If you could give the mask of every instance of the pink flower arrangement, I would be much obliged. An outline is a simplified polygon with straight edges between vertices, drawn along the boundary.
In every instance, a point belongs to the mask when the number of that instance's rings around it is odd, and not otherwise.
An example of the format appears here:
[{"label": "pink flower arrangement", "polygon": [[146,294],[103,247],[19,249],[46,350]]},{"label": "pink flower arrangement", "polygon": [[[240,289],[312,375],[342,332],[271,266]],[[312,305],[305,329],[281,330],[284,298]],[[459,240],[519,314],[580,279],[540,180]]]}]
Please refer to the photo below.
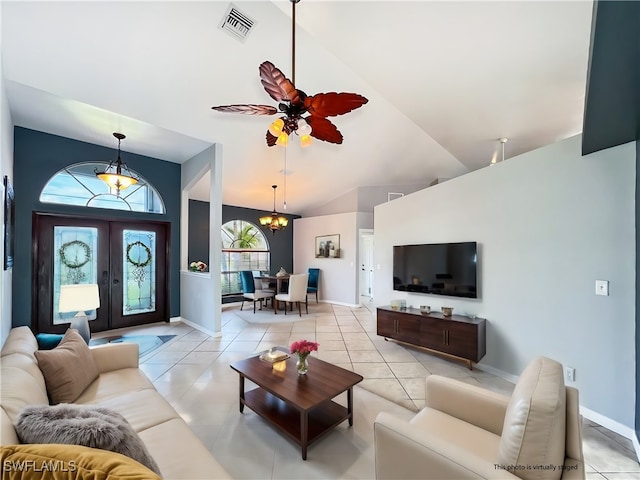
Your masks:
[{"label": "pink flower arrangement", "polygon": [[317,351],[319,344],[315,342],[311,342],[305,339],[306,340],[299,340],[292,343],[290,347],[290,351],[292,354],[294,353],[300,356],[306,357],[308,355],[313,351]]}]

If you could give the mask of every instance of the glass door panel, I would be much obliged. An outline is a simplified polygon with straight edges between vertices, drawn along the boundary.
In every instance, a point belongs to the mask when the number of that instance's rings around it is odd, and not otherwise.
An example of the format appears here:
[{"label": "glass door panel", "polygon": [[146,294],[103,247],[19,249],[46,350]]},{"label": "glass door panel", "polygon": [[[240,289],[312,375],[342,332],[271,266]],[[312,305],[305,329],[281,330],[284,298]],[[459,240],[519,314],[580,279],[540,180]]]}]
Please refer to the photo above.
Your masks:
[{"label": "glass door panel", "polygon": [[[84,284],[96,284],[98,277],[97,269],[98,247],[98,229],[90,227],[54,226],[53,231],[54,242],[53,277],[53,325],[67,324],[77,312],[68,312],[62,313],[58,311],[60,295],[60,289],[61,285]],[[85,312],[91,322],[97,318],[96,310]]]},{"label": "glass door panel", "polygon": [[58,309],[61,285],[98,283],[100,306],[97,310],[89,311],[90,329],[95,332],[108,329],[110,312],[108,271],[109,267],[109,223],[76,217],[68,217],[43,214],[35,214],[33,225],[33,247],[34,255],[32,275],[32,296],[34,300],[34,308],[32,314],[32,324],[36,332],[64,333],[75,313],[60,313]]},{"label": "glass door panel", "polygon": [[124,252],[123,259],[123,282],[122,286],[123,304],[122,316],[156,311],[156,295],[155,286],[157,257],[153,254],[156,250],[156,233],[151,231],[123,230],[123,237]]},{"label": "glass door panel", "polygon": [[168,236],[168,225],[164,223],[138,222],[111,222],[111,302],[112,306],[111,325],[115,328],[168,320],[167,288],[168,247],[166,243]]}]

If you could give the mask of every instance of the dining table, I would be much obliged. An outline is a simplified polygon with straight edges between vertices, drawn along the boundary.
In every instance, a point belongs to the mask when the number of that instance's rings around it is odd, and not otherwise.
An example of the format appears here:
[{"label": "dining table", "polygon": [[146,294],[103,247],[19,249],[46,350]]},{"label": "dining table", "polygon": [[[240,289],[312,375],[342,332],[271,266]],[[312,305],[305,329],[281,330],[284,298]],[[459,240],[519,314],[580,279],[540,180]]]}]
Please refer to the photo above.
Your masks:
[{"label": "dining table", "polygon": [[[287,293],[288,289],[288,285],[290,274],[284,275],[265,275],[258,277],[261,280],[265,280],[270,282],[268,283],[276,282],[276,294],[281,293]],[[287,289],[286,287],[283,291],[283,285],[287,285]]]}]

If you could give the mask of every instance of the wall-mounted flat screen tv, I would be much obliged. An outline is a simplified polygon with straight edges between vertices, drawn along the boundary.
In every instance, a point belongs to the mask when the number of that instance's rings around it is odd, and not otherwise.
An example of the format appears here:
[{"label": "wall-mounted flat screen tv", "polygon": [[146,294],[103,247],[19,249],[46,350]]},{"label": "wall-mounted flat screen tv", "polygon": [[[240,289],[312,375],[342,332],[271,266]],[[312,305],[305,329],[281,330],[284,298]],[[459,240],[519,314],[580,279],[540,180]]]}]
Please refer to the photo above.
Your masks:
[{"label": "wall-mounted flat screen tv", "polygon": [[393,259],[393,289],[397,291],[471,298],[477,298],[477,242],[461,242],[459,243],[424,244],[394,246]]}]

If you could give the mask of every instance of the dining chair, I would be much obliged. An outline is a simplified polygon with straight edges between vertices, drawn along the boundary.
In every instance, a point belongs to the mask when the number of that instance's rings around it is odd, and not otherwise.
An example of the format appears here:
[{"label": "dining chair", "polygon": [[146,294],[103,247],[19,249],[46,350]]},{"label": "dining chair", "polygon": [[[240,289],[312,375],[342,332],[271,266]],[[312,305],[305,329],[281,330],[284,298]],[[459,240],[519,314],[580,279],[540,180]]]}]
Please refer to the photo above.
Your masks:
[{"label": "dining chair", "polygon": [[308,268],[308,275],[307,294],[311,293],[315,293],[316,303],[318,303],[318,292],[319,278],[319,274],[320,268]]},{"label": "dining chair", "polygon": [[274,307],[274,312],[276,315],[280,300],[285,302],[285,315],[287,311],[287,303],[291,303],[292,306],[294,302],[298,305],[299,316],[301,316],[301,302],[304,302],[306,313],[308,314],[307,291],[306,293],[309,273],[302,274],[294,274],[289,276],[288,293],[284,294],[276,294],[273,301]]},{"label": "dining chair", "polygon": [[254,278],[252,271],[239,271],[242,285],[243,300],[242,298],[241,311],[243,307],[245,299],[250,299],[253,303],[253,311],[256,312],[256,302],[260,301],[260,309],[262,309],[264,299],[273,298],[275,292],[267,290],[256,289],[256,283],[257,279]]},{"label": "dining chair", "polygon": [[267,291],[275,292],[275,289],[271,289],[270,286],[269,281],[267,278],[266,280],[262,278],[263,276],[262,272],[257,270],[253,270],[252,272],[255,280],[256,289],[260,290]]}]

